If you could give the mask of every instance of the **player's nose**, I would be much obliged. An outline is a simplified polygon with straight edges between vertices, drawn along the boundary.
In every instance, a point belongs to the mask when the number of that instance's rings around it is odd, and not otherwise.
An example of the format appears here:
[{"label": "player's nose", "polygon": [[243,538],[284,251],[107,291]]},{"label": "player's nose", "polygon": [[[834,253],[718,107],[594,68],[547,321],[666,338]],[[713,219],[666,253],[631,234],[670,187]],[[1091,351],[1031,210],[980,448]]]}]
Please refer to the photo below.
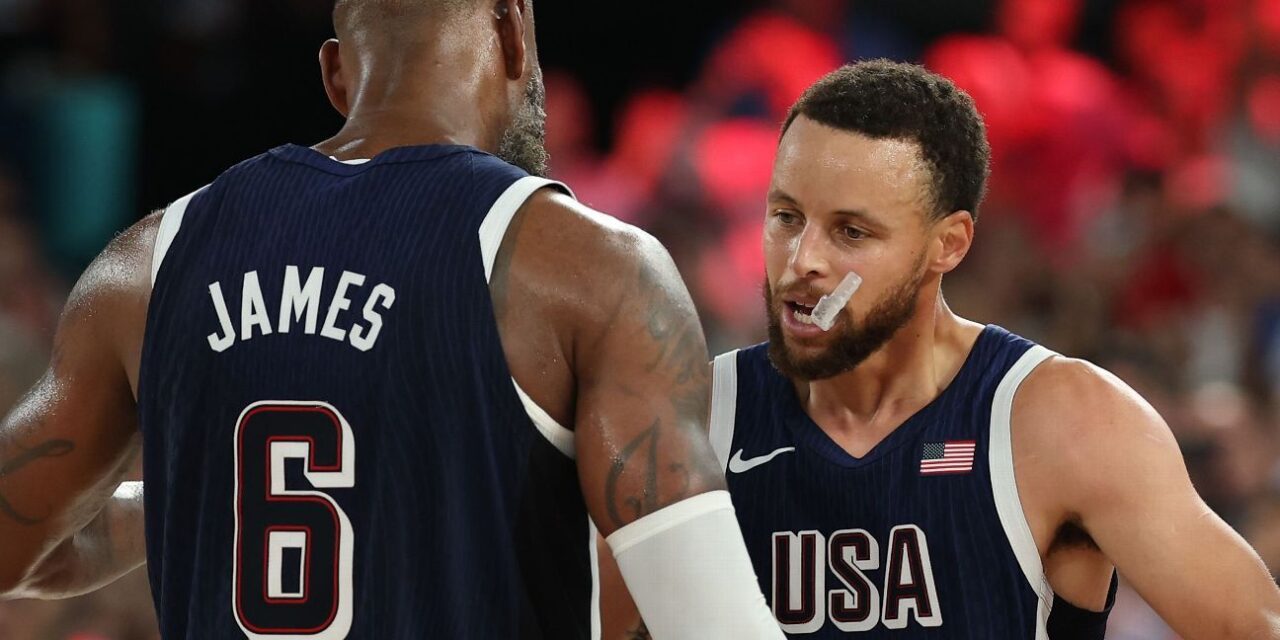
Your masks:
[{"label": "player's nose", "polygon": [[791,250],[788,266],[795,276],[799,278],[808,278],[821,277],[829,272],[829,247],[825,237],[818,225],[809,225],[804,230],[795,240]]}]

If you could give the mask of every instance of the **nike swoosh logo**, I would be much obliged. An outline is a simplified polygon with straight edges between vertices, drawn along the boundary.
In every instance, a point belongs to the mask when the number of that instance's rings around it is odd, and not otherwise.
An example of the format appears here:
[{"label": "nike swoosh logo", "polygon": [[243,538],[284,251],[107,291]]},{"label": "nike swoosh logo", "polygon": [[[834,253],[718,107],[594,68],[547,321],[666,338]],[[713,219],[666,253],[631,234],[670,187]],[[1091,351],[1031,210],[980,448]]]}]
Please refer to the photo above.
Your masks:
[{"label": "nike swoosh logo", "polygon": [[731,458],[728,465],[728,470],[733,473],[742,473],[769,462],[781,454],[795,451],[795,447],[782,447],[766,455],[743,460],[742,456],[743,450],[739,449]]}]

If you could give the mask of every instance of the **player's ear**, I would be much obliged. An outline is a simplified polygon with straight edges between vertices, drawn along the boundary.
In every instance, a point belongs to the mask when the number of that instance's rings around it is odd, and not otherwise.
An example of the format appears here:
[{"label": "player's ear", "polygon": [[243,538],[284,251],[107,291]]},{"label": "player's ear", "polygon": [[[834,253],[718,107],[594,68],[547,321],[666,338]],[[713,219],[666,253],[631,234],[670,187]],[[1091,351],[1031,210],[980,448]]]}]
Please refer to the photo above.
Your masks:
[{"label": "player's ear", "polygon": [[933,270],[939,273],[948,273],[956,268],[969,252],[974,236],[974,217],[969,211],[956,211],[934,222],[934,248],[936,252],[931,261]]},{"label": "player's ear", "polygon": [[494,18],[504,58],[506,75],[509,80],[518,80],[524,75],[527,50],[525,39],[525,15],[527,7],[526,0],[494,0]]},{"label": "player's ear", "polygon": [[349,115],[350,109],[348,98],[347,84],[340,54],[340,42],[336,39],[329,39],[323,44],[319,54],[320,63],[324,88],[331,105],[345,118]]}]

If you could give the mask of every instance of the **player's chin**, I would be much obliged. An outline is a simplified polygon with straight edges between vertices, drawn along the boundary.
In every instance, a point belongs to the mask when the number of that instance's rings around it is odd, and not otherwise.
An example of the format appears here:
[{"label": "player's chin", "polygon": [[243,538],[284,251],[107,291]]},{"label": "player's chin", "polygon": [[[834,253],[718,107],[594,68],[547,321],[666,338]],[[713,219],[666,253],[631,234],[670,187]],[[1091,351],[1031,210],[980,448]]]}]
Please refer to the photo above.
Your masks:
[{"label": "player's chin", "polygon": [[776,368],[787,377],[802,381],[811,381],[826,378],[832,375],[829,365],[830,356],[827,348],[814,345],[795,345],[788,340],[784,339],[781,346],[775,345],[770,345],[770,358]]}]

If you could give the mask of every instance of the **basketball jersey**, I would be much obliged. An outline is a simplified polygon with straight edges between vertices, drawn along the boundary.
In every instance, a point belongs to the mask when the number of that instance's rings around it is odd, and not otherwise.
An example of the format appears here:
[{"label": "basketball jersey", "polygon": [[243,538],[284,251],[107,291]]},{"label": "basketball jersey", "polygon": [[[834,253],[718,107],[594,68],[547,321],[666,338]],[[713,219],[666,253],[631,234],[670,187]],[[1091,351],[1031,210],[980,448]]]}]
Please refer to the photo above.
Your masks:
[{"label": "basketball jersey", "polygon": [[[1038,551],[1022,512],[1014,477],[1009,423],[1014,395],[1025,376],[1053,353],[997,327],[986,326],[956,377],[940,395],[859,459],[848,454],[806,415],[789,380],[770,365],[765,344],[716,357],[711,424],[711,443],[726,470],[728,485],[760,585],[785,633],[798,638],[864,637],[893,639],[1045,639],[1053,629],[1057,640],[1102,638],[1106,613],[1082,612],[1055,598],[1043,572]],[[1049,622],[1052,609],[1078,613],[1074,619]]]},{"label": "basketball jersey", "polygon": [[308,148],[288,145],[244,162],[166,210],[157,239],[139,394],[144,439],[148,570],[163,638],[423,639],[428,638],[590,638],[596,631],[595,539],[578,485],[571,433],[551,421],[515,384],[504,357],[487,280],[513,213],[538,189],[555,185],[467,146],[398,147],[363,163],[342,163]]}]

